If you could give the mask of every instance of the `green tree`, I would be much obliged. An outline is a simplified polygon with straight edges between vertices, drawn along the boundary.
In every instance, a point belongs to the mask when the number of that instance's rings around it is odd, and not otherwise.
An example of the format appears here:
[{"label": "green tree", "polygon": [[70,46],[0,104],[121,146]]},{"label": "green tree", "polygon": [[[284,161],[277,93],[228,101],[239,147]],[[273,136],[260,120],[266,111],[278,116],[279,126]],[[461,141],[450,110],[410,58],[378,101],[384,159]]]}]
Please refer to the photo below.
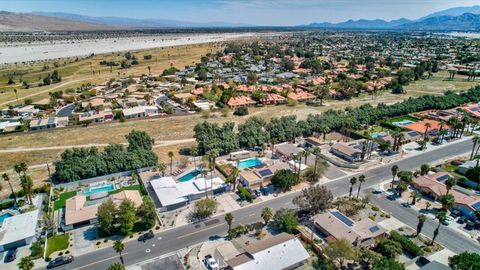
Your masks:
[{"label": "green tree", "polygon": [[234,219],[232,214],[231,213],[227,213],[224,218],[225,218],[225,220],[228,225],[228,231],[230,231],[232,226],[233,220]]},{"label": "green tree", "polygon": [[299,180],[298,175],[287,169],[277,170],[271,180],[271,181],[274,186],[281,189],[281,190],[286,191],[290,190],[293,186],[298,184]]},{"label": "green tree", "polygon": [[398,165],[394,165],[391,167],[392,179],[391,187],[393,190],[394,186],[395,176],[396,176],[399,170],[399,169]]},{"label": "green tree", "polygon": [[440,227],[442,223],[446,218],[447,217],[447,213],[445,211],[441,211],[437,213],[436,218],[438,220],[438,224],[435,230],[434,231],[431,243],[432,246],[436,238],[439,234]]},{"label": "green tree", "polygon": [[293,199],[293,203],[299,207],[303,211],[313,214],[324,211],[332,207],[333,196],[331,191],[327,187],[322,185],[323,186],[311,186],[302,190],[302,194],[298,196]]},{"label": "green tree", "polygon": [[154,203],[150,197],[145,196],[143,199],[143,202],[136,212],[136,215],[145,230],[150,229],[155,225],[157,218],[156,212],[156,208]]},{"label": "green tree", "polygon": [[448,259],[449,261],[449,266],[454,270],[467,270],[480,269],[480,255],[479,253],[471,252],[464,252],[453,256]]},{"label": "green tree", "polygon": [[166,163],[160,162],[157,167],[158,169],[162,174],[162,176],[165,176],[165,172],[167,168],[165,164]]},{"label": "green tree", "polygon": [[134,151],[139,149],[150,150],[151,150],[154,143],[154,139],[151,138],[146,132],[142,131],[132,130],[126,137],[127,140],[129,145],[128,146],[128,151]]},{"label": "green tree", "polygon": [[362,182],[363,184],[366,180],[366,179],[365,175],[361,174],[363,175],[360,175],[358,181],[359,179],[359,184],[356,198],[358,199],[359,198],[359,194],[361,190]]},{"label": "green tree", "polygon": [[403,181],[400,181],[400,182],[397,186],[396,188],[399,195],[401,197],[404,191],[406,191],[408,187],[407,183]]},{"label": "green tree", "polygon": [[168,154],[168,156],[170,160],[170,174],[174,173],[173,172],[173,161],[174,153],[171,151],[169,151]]},{"label": "green tree", "polygon": [[395,255],[401,254],[402,250],[400,243],[394,241],[384,237],[378,239],[375,247],[374,250],[379,253],[386,257],[386,258],[393,259],[397,256]]},{"label": "green tree", "polygon": [[456,185],[456,181],[455,178],[451,177],[447,177],[449,178],[445,181],[445,183],[447,190],[446,195],[449,195],[450,190]]},{"label": "green tree", "polygon": [[421,174],[421,175],[425,175],[429,173],[428,172],[430,171],[430,165],[428,164],[422,164],[420,168]]},{"label": "green tree", "polygon": [[113,248],[115,251],[115,252],[119,254],[119,257],[122,265],[125,266],[125,264],[123,256],[123,252],[125,248],[125,247],[124,243],[120,240],[116,240],[113,244]]},{"label": "green tree", "polygon": [[282,208],[280,208],[280,209],[276,211],[273,217],[272,223],[273,227],[279,230],[280,231],[292,234],[293,232],[298,225],[299,223],[292,209]]},{"label": "green tree", "polygon": [[25,196],[32,205],[33,201],[32,203],[33,184],[33,181],[31,177],[25,173],[20,178],[20,184],[24,192]]},{"label": "green tree", "polygon": [[393,270],[405,270],[405,266],[404,264],[393,259],[387,258],[381,258],[381,259],[375,262],[372,267],[372,270],[386,270],[384,269]]},{"label": "green tree", "polygon": [[194,211],[194,215],[199,218],[204,218],[208,217],[213,214],[216,209],[217,206],[217,202],[212,199],[206,198],[201,200],[200,200],[195,203]]},{"label": "green tree", "polygon": [[455,198],[452,194],[448,194],[441,197],[440,200],[442,204],[442,208],[443,210],[447,210],[451,208],[455,203]]},{"label": "green tree", "polygon": [[264,221],[264,224],[267,225],[270,220],[271,220],[273,216],[273,212],[271,208],[269,207],[264,207],[262,210],[261,216]]},{"label": "green tree", "polygon": [[315,165],[312,167],[310,166],[304,171],[303,176],[306,180],[312,184],[317,183],[327,170],[328,166],[329,166],[327,162],[319,157],[315,157]]},{"label": "green tree", "polygon": [[34,263],[32,259],[32,257],[28,256],[24,257],[23,256],[18,264],[19,269],[26,270],[32,270],[34,267]]},{"label": "green tree", "polygon": [[12,196],[13,195],[15,203],[17,203],[17,198],[10,181],[9,175],[7,173],[3,173],[2,176],[3,180],[8,183],[8,184],[10,188]]},{"label": "green tree", "polygon": [[136,219],[136,211],[134,203],[130,200],[126,199],[128,200],[121,201],[123,202],[119,205],[117,213],[118,225],[119,232],[124,235],[125,235],[129,234],[132,230],[134,226]]},{"label": "green tree", "polygon": [[330,243],[329,244],[325,250],[325,254],[333,261],[337,261],[340,266],[340,269],[343,269],[344,267],[345,260],[354,260],[357,258],[357,254],[351,243],[347,240],[343,238],[342,238]]},{"label": "green tree", "polygon": [[238,126],[238,133],[239,131],[238,137],[239,143],[241,147],[250,148],[257,147],[255,146],[260,146],[269,142],[269,133],[265,129],[266,124],[264,120],[260,118],[256,117],[250,117],[245,123]]},{"label": "green tree", "polygon": [[421,232],[423,228],[424,224],[426,220],[426,216],[422,214],[418,216],[417,230],[416,235],[416,236],[420,235]]},{"label": "green tree", "polygon": [[104,202],[98,207],[97,213],[98,229],[100,235],[103,236],[108,236],[112,234],[114,229],[115,223],[115,219],[116,207],[115,203],[111,200],[108,200]]}]

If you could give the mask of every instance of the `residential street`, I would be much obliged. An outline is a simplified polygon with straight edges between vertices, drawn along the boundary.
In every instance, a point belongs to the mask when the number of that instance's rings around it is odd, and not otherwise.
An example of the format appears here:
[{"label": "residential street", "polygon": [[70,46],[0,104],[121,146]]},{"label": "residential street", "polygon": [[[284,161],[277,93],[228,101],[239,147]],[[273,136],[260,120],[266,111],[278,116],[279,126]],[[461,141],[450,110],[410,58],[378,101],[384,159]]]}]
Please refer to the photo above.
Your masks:
[{"label": "residential street", "polygon": [[[196,244],[206,240],[212,235],[224,235],[228,229],[222,214],[200,223],[187,225],[168,230],[160,233],[152,240],[142,243],[131,241],[125,244],[124,258],[127,265],[134,264]],[[373,169],[365,173],[367,181],[364,185],[365,188],[372,186],[391,178],[391,165],[396,164],[403,170],[414,170],[424,163],[434,164],[441,160],[468,153],[471,149],[473,143],[469,140],[443,146],[431,151],[407,158],[403,160]],[[260,214],[263,207],[269,206],[275,210],[282,207],[293,207],[291,201],[298,193],[292,193],[270,200],[252,205],[233,212],[234,223],[250,223],[261,220]],[[77,257],[72,264],[67,265],[62,269],[106,269],[113,261],[119,261],[118,256],[112,248],[107,248],[92,253]],[[447,228],[442,228],[438,238],[439,242],[453,251],[460,252],[465,250],[480,252],[480,245],[476,244],[471,240],[457,234]],[[378,202],[381,207],[390,212],[398,219],[413,227],[416,227],[416,214],[411,210],[404,209],[400,206],[392,205],[389,201],[385,202],[376,197],[374,202]],[[345,195],[348,191],[350,175],[330,182],[326,184],[332,191],[335,196]],[[425,224],[424,233],[428,235],[432,233],[434,224],[432,220]]]}]

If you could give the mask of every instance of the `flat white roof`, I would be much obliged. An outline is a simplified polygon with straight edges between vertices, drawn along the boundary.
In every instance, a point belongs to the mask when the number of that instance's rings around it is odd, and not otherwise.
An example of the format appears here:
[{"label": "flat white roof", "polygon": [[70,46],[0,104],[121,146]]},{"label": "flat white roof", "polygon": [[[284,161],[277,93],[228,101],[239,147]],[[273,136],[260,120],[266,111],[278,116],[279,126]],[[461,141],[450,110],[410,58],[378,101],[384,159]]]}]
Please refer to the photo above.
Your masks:
[{"label": "flat white roof", "polygon": [[0,246],[1,246],[32,237],[35,236],[38,218],[39,216],[39,210],[35,210],[22,214],[13,216],[5,219],[0,230]]},{"label": "flat white roof", "polygon": [[209,190],[213,183],[213,189],[216,189],[220,187],[224,184],[223,180],[218,177],[215,177],[211,180],[208,176],[206,182],[204,178],[198,178],[183,182],[177,182],[170,176],[162,177],[149,181],[157,197],[160,202],[164,207],[184,202],[187,202],[190,195],[194,195],[205,192],[205,188],[206,186]]}]

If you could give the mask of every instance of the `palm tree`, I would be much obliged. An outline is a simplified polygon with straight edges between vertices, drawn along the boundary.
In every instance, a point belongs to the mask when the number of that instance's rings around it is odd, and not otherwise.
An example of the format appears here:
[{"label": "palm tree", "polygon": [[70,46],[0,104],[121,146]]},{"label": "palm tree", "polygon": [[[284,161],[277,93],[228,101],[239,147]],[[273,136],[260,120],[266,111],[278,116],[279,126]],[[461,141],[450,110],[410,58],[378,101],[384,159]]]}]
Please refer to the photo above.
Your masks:
[{"label": "palm tree", "polygon": [[349,198],[351,198],[353,187],[356,183],[357,181],[356,177],[352,177],[350,180],[350,187],[349,194]]},{"label": "palm tree", "polygon": [[124,244],[121,240],[116,240],[113,245],[113,248],[119,255],[121,262],[122,265],[125,266],[123,255],[122,253],[123,253],[125,247]]},{"label": "palm tree", "polygon": [[207,182],[206,183],[207,179],[208,172],[205,168],[207,167],[202,166],[201,174],[204,180],[205,190],[205,195],[207,199],[208,197],[208,195]]},{"label": "palm tree", "polygon": [[439,232],[440,226],[442,223],[446,218],[447,217],[447,213],[445,211],[441,211],[437,213],[436,218],[438,220],[438,224],[435,230],[434,231],[432,240],[431,245],[433,245],[437,236],[438,236]]},{"label": "palm tree", "polygon": [[431,128],[431,124],[428,122],[427,121],[424,125],[425,129],[424,138],[427,138],[429,129]]},{"label": "palm tree", "polygon": [[215,168],[216,160],[216,159],[219,155],[219,150],[215,149],[213,149],[209,151],[207,155],[208,157],[208,165],[210,172],[211,190],[211,195],[213,199],[213,176]]},{"label": "palm tree", "polygon": [[158,169],[162,174],[162,176],[165,176],[165,172],[167,167],[166,167],[165,163],[161,162],[158,164]]},{"label": "palm tree", "polygon": [[18,101],[18,93],[17,89],[12,90],[14,91],[16,97],[17,103]]},{"label": "palm tree", "polygon": [[428,172],[430,171],[430,165],[426,164],[422,164],[420,168],[420,173],[421,175],[425,175],[429,173]]},{"label": "palm tree", "polygon": [[440,200],[442,204],[442,209],[446,210],[452,208],[455,203],[455,197],[453,195],[449,194],[441,197]]},{"label": "palm tree", "polygon": [[232,226],[233,220],[234,219],[232,214],[231,213],[227,213],[225,216],[225,221],[227,222],[228,226],[228,231],[230,231]]},{"label": "palm tree", "polygon": [[363,175],[360,175],[358,181],[359,179],[359,183],[358,190],[356,198],[358,199],[359,198],[359,194],[361,189],[362,183],[363,183],[367,180],[366,179],[365,175],[361,174]]},{"label": "palm tree", "polygon": [[170,174],[172,174],[173,168],[173,161],[174,153],[171,151],[168,152],[168,156],[170,159]]},{"label": "palm tree", "polygon": [[392,177],[391,187],[393,190],[394,186],[395,176],[396,176],[399,170],[399,169],[398,165],[394,165],[391,167]]},{"label": "palm tree", "polygon": [[448,177],[448,178],[445,182],[445,183],[447,190],[446,195],[448,195],[450,191],[453,187],[454,186],[456,185],[456,180],[454,178],[450,177]]},{"label": "palm tree", "polygon": [[2,176],[3,180],[8,183],[11,190],[12,195],[13,193],[15,203],[16,205],[17,200],[16,195],[11,184],[9,176],[7,173],[3,173]]},{"label": "palm tree", "polygon": [[22,257],[21,261],[18,264],[19,269],[26,270],[32,270],[34,267],[34,263],[31,256],[25,256],[27,257]]},{"label": "palm tree", "polygon": [[431,203],[427,201],[425,207],[426,210],[428,210],[431,205]]},{"label": "palm tree", "polygon": [[198,148],[196,147],[192,147],[190,152],[192,157],[193,157],[193,160],[195,168],[197,167],[196,164],[196,158],[198,154]]},{"label": "palm tree", "polygon": [[231,191],[235,192],[236,190],[237,181],[239,173],[239,171],[237,167],[232,167],[230,175],[230,180],[233,186],[233,190]]},{"label": "palm tree", "polygon": [[478,143],[479,145],[480,141],[480,137],[479,135],[475,135],[472,139],[473,145],[470,157],[470,160],[473,160],[475,149]]},{"label": "palm tree", "polygon": [[265,223],[265,227],[266,226],[273,216],[273,212],[271,208],[270,207],[266,207],[262,209],[262,211],[261,216]]},{"label": "palm tree", "polygon": [[306,166],[307,165],[307,161],[308,157],[310,154],[310,152],[306,150],[303,150],[305,151],[301,151],[303,152],[301,153],[304,158],[304,162]]},{"label": "palm tree", "polygon": [[421,194],[419,192],[415,191],[411,193],[410,196],[412,199],[412,200],[411,204],[414,205],[416,204],[417,200],[421,198]]},{"label": "palm tree", "polygon": [[25,196],[28,200],[30,204],[34,203],[32,201],[31,195],[33,187],[33,181],[31,177],[27,175],[22,175],[20,178],[20,184],[24,192]]},{"label": "palm tree", "polygon": [[424,224],[426,220],[426,216],[422,214],[418,216],[418,220],[416,236],[418,236],[421,232],[423,228]]}]

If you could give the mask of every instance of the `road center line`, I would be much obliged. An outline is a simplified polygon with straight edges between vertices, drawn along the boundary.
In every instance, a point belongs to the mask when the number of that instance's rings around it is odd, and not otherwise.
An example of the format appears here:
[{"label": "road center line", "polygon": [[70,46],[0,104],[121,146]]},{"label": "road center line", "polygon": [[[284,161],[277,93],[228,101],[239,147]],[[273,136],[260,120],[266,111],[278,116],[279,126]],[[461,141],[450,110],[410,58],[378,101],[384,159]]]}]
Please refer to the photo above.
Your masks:
[{"label": "road center line", "polygon": [[[98,263],[110,260],[114,258],[116,258],[119,256],[114,256],[104,259],[93,262],[89,264],[82,265],[81,267],[73,268],[76,269],[82,269],[92,265],[98,264]],[[124,253],[123,254],[123,255],[127,255],[128,253],[126,252]]]},{"label": "road center line", "polygon": [[222,222],[221,224],[217,224],[217,225],[205,228],[201,230],[199,230],[186,234],[183,235],[176,238],[179,239],[184,238],[189,236],[192,235],[196,234],[200,232],[209,230],[217,227],[225,225]]}]

